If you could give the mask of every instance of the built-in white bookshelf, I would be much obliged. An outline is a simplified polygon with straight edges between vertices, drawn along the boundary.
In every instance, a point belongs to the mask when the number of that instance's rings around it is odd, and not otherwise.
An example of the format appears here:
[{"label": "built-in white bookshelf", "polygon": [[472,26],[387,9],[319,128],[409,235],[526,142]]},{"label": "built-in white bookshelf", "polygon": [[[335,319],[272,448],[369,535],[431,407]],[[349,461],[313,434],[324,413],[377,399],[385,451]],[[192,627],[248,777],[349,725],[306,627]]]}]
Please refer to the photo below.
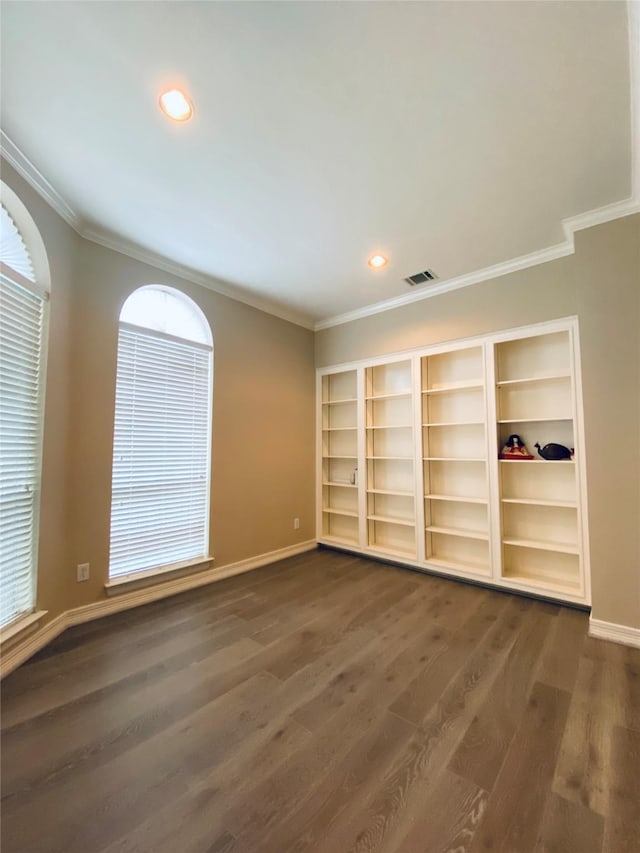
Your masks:
[{"label": "built-in white bookshelf", "polygon": [[[319,468],[318,541],[393,560],[414,567],[579,603],[589,602],[587,535],[585,529],[585,495],[576,320],[567,320],[433,347],[319,371]],[[512,434],[520,435],[534,460],[499,460],[500,450]],[[538,457],[536,445],[554,442],[576,450],[569,460],[549,461]]]},{"label": "built-in white bookshelf", "polygon": [[412,366],[411,360],[374,365],[365,369],[365,433],[366,487],[366,538],[368,547],[383,553],[416,558],[415,497]]},{"label": "built-in white bookshelf", "polygon": [[359,545],[357,472],[358,462],[358,413],[357,370],[350,370],[326,375],[321,378],[321,443],[322,535],[326,540],[338,544]]},{"label": "built-in white bookshelf", "polygon": [[422,448],[424,498],[425,544],[425,561],[437,567],[486,576],[490,571],[485,384],[484,379],[484,357],[482,345],[423,356],[420,361],[421,373]]},{"label": "built-in white bookshelf", "polygon": [[559,443],[572,450],[575,446],[572,346],[570,330],[495,343],[497,417],[499,441],[502,447],[512,433],[518,434],[535,459],[531,460],[502,460],[499,465],[500,509],[502,553],[502,576],[512,582],[578,592],[582,585],[580,530],[578,515],[577,467],[574,459],[544,461],[536,451],[535,444]]}]

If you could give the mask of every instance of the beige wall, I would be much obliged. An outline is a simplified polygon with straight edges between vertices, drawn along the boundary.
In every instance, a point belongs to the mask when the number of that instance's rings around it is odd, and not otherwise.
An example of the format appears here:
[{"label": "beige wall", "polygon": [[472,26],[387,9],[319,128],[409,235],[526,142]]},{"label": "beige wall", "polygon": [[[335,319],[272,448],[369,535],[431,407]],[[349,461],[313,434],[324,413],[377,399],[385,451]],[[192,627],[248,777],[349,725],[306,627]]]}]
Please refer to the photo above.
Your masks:
[{"label": "beige wall", "polygon": [[[214,338],[214,394],[211,511],[211,549],[218,567],[314,538],[314,386],[313,333],[78,237],[9,166],[3,163],[2,179],[21,197],[39,227],[47,249],[52,270],[52,294],[46,404],[38,588],[38,606],[49,611],[48,619],[67,609],[102,599],[108,570],[111,469],[118,317],[121,305],[132,290],[144,284],[161,283],[180,288],[199,304],[210,323]],[[80,562],[91,562],[91,580],[80,584],[75,581],[75,565]],[[301,518],[301,529],[293,531],[293,517]]]},{"label": "beige wall", "polygon": [[[210,537],[217,567],[314,537],[314,408],[313,333],[82,239],[5,163],[1,175],[27,206],[46,243],[52,277],[39,555],[38,606],[49,611],[48,619],[71,607],[90,603],[103,597],[108,561],[111,462],[118,314],[122,302],[135,287],[154,282],[180,287],[198,303],[211,323],[215,341],[213,466]],[[316,365],[323,366],[576,314],[580,322],[587,457],[594,618],[640,628],[640,215],[578,233],[575,255],[494,280],[319,332],[315,335]],[[75,564],[90,561],[92,576],[88,583],[75,583]],[[299,532],[291,529],[294,515],[303,520]]]},{"label": "beige wall", "polygon": [[575,254],[543,265],[318,332],[316,336],[316,365],[325,366],[572,315],[579,317],[583,384],[592,574],[593,618],[640,628],[640,214],[577,233]]},{"label": "beige wall", "polygon": [[38,581],[37,601],[39,608],[50,610],[49,619],[64,610],[71,594],[70,495],[71,463],[70,459],[71,393],[71,321],[74,259],[80,240],[73,230],[3,162],[2,167],[2,180],[13,189],[27,208],[45,241],[53,293],[49,306],[49,345],[47,353],[47,379],[45,393],[45,421],[43,441],[42,480],[39,525]]}]

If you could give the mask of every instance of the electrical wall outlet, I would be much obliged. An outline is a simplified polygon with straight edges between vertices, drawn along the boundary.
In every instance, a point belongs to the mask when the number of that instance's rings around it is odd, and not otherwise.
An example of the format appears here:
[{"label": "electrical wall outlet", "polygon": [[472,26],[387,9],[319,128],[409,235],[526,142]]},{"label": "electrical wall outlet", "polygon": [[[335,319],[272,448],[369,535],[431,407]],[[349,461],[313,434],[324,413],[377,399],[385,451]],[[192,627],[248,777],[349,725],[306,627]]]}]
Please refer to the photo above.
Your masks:
[{"label": "electrical wall outlet", "polygon": [[298,518],[294,518],[293,522],[293,526],[294,530],[298,530],[300,527],[300,519]]},{"label": "electrical wall outlet", "polygon": [[90,564],[88,563],[77,564],[77,582],[83,582],[89,580],[90,574]]}]

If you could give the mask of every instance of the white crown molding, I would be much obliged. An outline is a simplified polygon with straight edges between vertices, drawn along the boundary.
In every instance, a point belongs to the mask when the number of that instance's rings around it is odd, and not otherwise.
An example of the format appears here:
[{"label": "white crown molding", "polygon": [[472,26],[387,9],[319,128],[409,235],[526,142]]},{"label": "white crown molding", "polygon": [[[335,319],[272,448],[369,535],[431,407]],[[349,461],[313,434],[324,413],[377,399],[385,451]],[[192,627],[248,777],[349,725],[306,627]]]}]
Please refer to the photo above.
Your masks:
[{"label": "white crown molding", "polygon": [[2,654],[2,666],[0,676],[3,678],[47,645],[67,628],[139,606],[259,568],[272,563],[316,549],[317,545],[316,540],[308,540],[298,544],[289,546],[217,568],[186,575],[171,581],[162,583],[68,610],[56,617],[42,628],[27,636]]},{"label": "white crown molding", "polygon": [[434,285],[429,285],[427,289],[410,293],[325,319],[315,323],[314,330],[318,331],[384,312],[499,277],[576,253],[574,236],[577,231],[640,212],[640,201],[630,198],[623,201],[610,204],[561,221],[566,238],[562,243],[485,268],[440,282]]},{"label": "white crown molding", "polygon": [[640,200],[632,197],[623,201],[613,203],[563,220],[562,224],[566,237],[566,242],[571,244],[573,250],[575,232],[631,215],[640,213]]},{"label": "white crown molding", "polygon": [[2,129],[0,129],[0,153],[30,185],[82,238],[210,290],[291,323],[313,330],[313,322],[308,315],[274,304],[272,301],[251,295],[214,277],[201,273],[161,255],[146,249],[118,235],[90,224],[81,218]]},{"label": "white crown molding", "polygon": [[559,258],[572,253],[572,248],[564,243],[524,256],[523,256],[431,285],[425,290],[409,293],[376,303],[317,322],[314,327],[315,331],[320,330],[384,312],[482,282],[535,265]]},{"label": "white crown molding", "polygon": [[[264,312],[313,331],[318,331],[384,312],[570,255],[575,252],[574,232],[640,212],[640,195],[634,194],[631,198],[617,202],[562,220],[566,241],[550,247],[431,285],[428,289],[406,294],[314,322],[306,315],[238,291],[235,287],[144,248],[115,234],[86,223],[67,203],[5,133],[0,128],[0,153],[48,204],[67,221],[81,237],[92,242]],[[640,1],[629,0],[632,109],[632,125],[634,190],[640,191],[640,158],[640,107],[633,107],[634,94],[640,87]],[[637,73],[633,73],[635,56]],[[631,22],[632,16],[636,24],[632,27]]]},{"label": "white crown molding", "polygon": [[0,129],[0,153],[40,196],[78,233],[82,233],[83,222],[77,214],[35,166],[11,140],[4,131]]},{"label": "white crown molding", "polygon": [[275,305],[271,301],[241,292],[239,288],[226,284],[218,279],[199,272],[129,241],[119,236],[93,226],[85,225],[78,233],[87,240],[183,279],[288,322],[313,330],[313,322],[307,315]]},{"label": "white crown molding", "polygon": [[629,646],[640,648],[640,628],[636,628],[632,627],[590,618],[589,625],[589,636]]}]

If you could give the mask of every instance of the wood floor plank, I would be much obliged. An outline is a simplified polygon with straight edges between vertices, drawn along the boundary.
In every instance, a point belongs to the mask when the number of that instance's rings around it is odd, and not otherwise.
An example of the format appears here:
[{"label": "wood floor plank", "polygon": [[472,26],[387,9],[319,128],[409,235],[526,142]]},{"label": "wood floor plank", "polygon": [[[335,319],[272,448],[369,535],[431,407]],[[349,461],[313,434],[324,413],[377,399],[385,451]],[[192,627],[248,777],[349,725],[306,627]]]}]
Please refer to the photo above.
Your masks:
[{"label": "wood floor plank", "polygon": [[40,689],[36,688],[6,696],[3,709],[3,727],[9,728],[49,712],[60,706],[80,700],[89,694],[107,689],[126,679],[145,681],[147,675],[158,667],[161,672],[174,661],[186,662],[204,657],[243,637],[246,632],[241,620],[232,619],[207,630],[184,631],[179,637],[172,637],[165,642],[154,643],[127,655],[117,653],[99,657],[94,666],[90,667],[90,660],[83,665],[80,672],[64,673]]},{"label": "wood floor plank", "polygon": [[338,762],[320,778],[319,783],[309,787],[296,809],[280,819],[266,833],[262,830],[257,834],[255,824],[248,823],[238,837],[245,849],[286,850],[290,853],[300,853],[323,840],[332,823],[337,820],[350,801],[366,798],[380,783],[388,766],[400,750],[405,747],[413,732],[413,726],[395,715],[386,713],[346,750]]},{"label": "wood floor plank", "polygon": [[304,747],[312,735],[293,720],[274,717],[270,724],[247,733],[243,740],[214,767],[197,779],[193,778],[187,790],[167,803],[161,811],[150,816],[106,847],[102,847],[95,853],[141,853],[159,850],[179,850],[183,853],[193,853],[208,850],[212,840],[226,833],[221,819],[228,807],[229,792],[233,792],[234,799],[242,797],[256,779],[265,778],[277,772],[279,767],[293,754]]},{"label": "wood floor plank", "polygon": [[[452,633],[452,639],[444,655],[435,657],[397,699],[391,707],[393,711],[408,720],[417,724],[424,718],[427,711],[436,703],[471,651],[475,648],[499,617],[500,612],[507,606],[507,600],[497,600],[491,597],[480,601],[469,600],[467,607],[463,605],[457,608],[455,614],[451,614],[447,627]],[[463,630],[457,631],[458,626],[463,626]],[[528,606],[529,602],[524,602],[522,606]]]},{"label": "wood floor plank", "polygon": [[536,669],[536,665],[547,636],[559,617],[548,615],[534,603],[528,611],[521,630],[483,706],[473,718],[448,767],[456,773],[488,791],[492,790],[510,744],[526,707]]},{"label": "wood floor plank", "polygon": [[411,829],[400,843],[394,848],[393,853],[415,853],[420,850],[429,851],[455,851],[455,853],[467,853],[476,830],[483,818],[487,805],[488,793],[470,782],[449,771],[445,771],[441,776],[438,785],[424,802],[423,813],[413,821]]},{"label": "wood floor plank", "polygon": [[610,767],[610,783],[603,846],[603,853],[636,853],[640,848],[640,732],[630,730],[616,725],[613,732],[612,760]]},{"label": "wood floor plank", "polygon": [[603,840],[604,817],[574,802],[565,799],[553,793],[549,793],[539,835],[534,853],[601,853]]},{"label": "wood floor plank", "polygon": [[607,812],[609,792],[609,769],[612,764],[613,728],[624,721],[624,709],[619,700],[612,701],[612,696],[620,697],[623,683],[623,668],[611,666],[610,652],[604,649],[601,655],[581,658],[553,784],[553,790],[566,799],[579,804],[604,816]]},{"label": "wood floor plank", "polygon": [[424,718],[404,750],[387,774],[382,785],[363,811],[359,809],[353,814],[349,812],[335,827],[324,841],[322,850],[365,851],[394,850],[406,834],[407,828],[423,811],[424,800],[433,794],[439,783],[439,774],[444,771],[472,716],[488,691],[516,637],[523,611],[520,600],[512,599],[496,600],[497,614],[486,634],[484,641],[474,646],[457,675],[446,687],[438,701],[426,708]]},{"label": "wood floor plank", "polygon": [[21,792],[33,791],[44,786],[52,787],[62,783],[66,777],[101,765],[165,729],[207,697],[218,697],[242,679],[225,678],[260,649],[252,640],[242,639],[188,667],[180,667],[166,677],[142,686],[122,703],[114,703],[100,730],[96,732],[95,717],[83,702],[61,706],[58,713],[46,715],[34,724],[18,726],[7,732],[3,739],[2,762],[2,790],[5,803]]},{"label": "wood floor plank", "polygon": [[[43,850],[40,823],[23,819],[29,814],[39,814],[48,824],[46,843],[56,850],[80,853],[97,848],[124,830],[131,830],[163,804],[186,791],[192,774],[201,772],[215,764],[241,741],[246,732],[262,721],[261,699],[274,681],[273,676],[259,673],[212,703],[208,702],[167,730],[159,743],[132,747],[128,754],[120,755],[111,762],[85,772],[81,771],[56,786],[53,792],[46,788],[13,798],[3,805],[3,827],[7,826],[7,834],[3,840],[10,848],[30,853]],[[131,773],[137,784],[129,788],[121,784]]]},{"label": "wood floor plank", "polygon": [[[588,614],[582,611],[566,608],[561,608],[556,617],[550,624],[547,638],[540,659],[536,680],[551,686],[571,692],[576,679],[578,666],[588,625]],[[557,653],[562,648],[562,654]]]},{"label": "wood floor plank", "polygon": [[640,715],[640,651],[586,637],[586,614],[553,605],[404,570],[349,554],[319,549],[225,581],[71,629],[4,680],[2,694],[2,853],[357,853],[555,853],[637,853]]},{"label": "wood floor plank", "polygon": [[538,682],[534,686],[520,725],[512,741],[498,778],[488,800],[485,816],[471,844],[470,853],[490,849],[499,853],[529,853],[536,848],[547,796],[551,785],[562,733],[566,722],[570,698],[568,693]]}]

